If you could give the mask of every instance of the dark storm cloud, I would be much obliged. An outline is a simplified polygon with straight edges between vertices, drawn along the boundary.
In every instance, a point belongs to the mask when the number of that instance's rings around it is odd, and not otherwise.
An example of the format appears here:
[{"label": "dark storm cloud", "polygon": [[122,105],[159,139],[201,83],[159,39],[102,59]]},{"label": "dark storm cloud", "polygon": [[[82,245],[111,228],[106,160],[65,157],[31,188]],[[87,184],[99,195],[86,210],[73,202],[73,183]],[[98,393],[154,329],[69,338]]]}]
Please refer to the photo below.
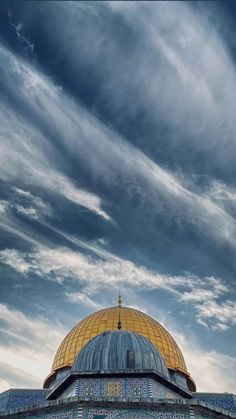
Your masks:
[{"label": "dark storm cloud", "polygon": [[[68,327],[89,312],[108,305],[118,287],[126,288],[126,302],[150,310],[152,315],[159,317],[168,312],[168,322],[177,330],[191,328],[201,345],[211,351],[213,341],[217,349],[233,357],[232,345],[235,326],[235,260],[236,234],[235,136],[236,132],[234,115],[236,80],[233,46],[234,32],[221,34],[219,27],[225,27],[223,18],[231,25],[226,6],[189,2],[19,2],[3,1],[0,6],[0,90],[0,181],[0,257],[2,264],[2,318],[14,319],[20,312],[25,325],[21,335],[28,336],[26,329],[49,327],[46,318],[40,318],[46,312]],[[8,347],[20,347],[13,334],[7,334]],[[8,296],[8,284],[11,280],[14,291]],[[12,326],[8,323],[2,325],[3,333]],[[57,324],[57,337],[62,330]],[[202,358],[205,350],[199,349]],[[220,8],[225,10],[221,18]],[[222,341],[222,332],[227,338]],[[179,322],[173,326],[174,318]],[[213,368],[212,377],[217,375]]]}]

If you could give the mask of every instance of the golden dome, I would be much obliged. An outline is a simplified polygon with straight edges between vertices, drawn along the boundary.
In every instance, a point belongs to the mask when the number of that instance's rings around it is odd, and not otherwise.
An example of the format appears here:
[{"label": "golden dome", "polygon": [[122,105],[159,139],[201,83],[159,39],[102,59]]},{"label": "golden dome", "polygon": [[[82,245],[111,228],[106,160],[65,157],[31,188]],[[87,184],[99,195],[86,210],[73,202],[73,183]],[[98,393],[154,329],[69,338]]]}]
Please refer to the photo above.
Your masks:
[{"label": "golden dome", "polygon": [[165,328],[155,320],[143,312],[131,308],[123,307],[119,304],[118,306],[100,310],[88,316],[74,327],[66,336],[57,350],[53,363],[51,372],[45,381],[44,387],[48,387],[56,371],[63,368],[72,366],[77,354],[85,345],[89,341],[94,337],[105,331],[117,329],[119,317],[122,325],[122,330],[126,330],[140,334],[150,340],[162,355],[168,368],[182,372],[186,376],[191,387],[194,389],[195,385],[192,381],[187,370],[183,356],[177,344],[173,338]]}]

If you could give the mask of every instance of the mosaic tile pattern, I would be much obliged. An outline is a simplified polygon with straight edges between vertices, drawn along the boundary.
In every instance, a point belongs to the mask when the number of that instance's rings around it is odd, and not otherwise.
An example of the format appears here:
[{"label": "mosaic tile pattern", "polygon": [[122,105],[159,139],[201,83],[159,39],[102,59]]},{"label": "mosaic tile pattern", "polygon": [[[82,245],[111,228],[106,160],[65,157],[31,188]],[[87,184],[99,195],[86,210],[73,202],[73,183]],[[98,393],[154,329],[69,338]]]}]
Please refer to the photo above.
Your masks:
[{"label": "mosaic tile pattern", "polygon": [[10,389],[0,394],[0,410],[7,410],[12,408],[25,407],[32,405],[34,405],[46,400],[46,397],[49,392],[46,390],[14,389]]},{"label": "mosaic tile pattern", "polygon": [[195,393],[195,397],[198,399],[211,404],[217,407],[227,410],[231,412],[236,412],[236,396],[232,394],[226,393]]},{"label": "mosaic tile pattern", "polygon": [[176,399],[183,398],[154,380],[149,378],[103,378],[79,379],[64,392],[60,397],[60,399],[76,395],[78,396],[91,398],[96,397],[130,397],[128,398],[137,397],[151,397],[165,399]]},{"label": "mosaic tile pattern", "polygon": [[73,411],[68,411],[70,412],[61,412],[57,413],[49,414],[45,416],[45,419],[73,419],[74,415],[73,416]]},{"label": "mosaic tile pattern", "polygon": [[106,419],[111,419],[115,418],[120,419],[147,419],[151,418],[166,419],[189,419],[189,415],[188,412],[184,413],[180,411],[179,413],[171,411],[165,412],[167,411],[162,411],[158,410],[158,412],[139,409],[132,409],[128,410],[124,409],[106,409],[94,409],[84,410],[83,415],[83,419],[97,419],[101,418]]},{"label": "mosaic tile pattern", "polygon": [[170,390],[164,386],[152,379],[149,379],[149,386],[151,390],[150,398],[151,397],[165,399],[182,399],[183,397],[176,393]]},{"label": "mosaic tile pattern", "polygon": [[91,393],[93,397],[101,397],[102,393],[102,383],[101,379],[79,379],[77,383],[77,391],[76,395],[84,397],[89,397],[90,392]]},{"label": "mosaic tile pattern", "polygon": [[77,404],[72,406],[68,405],[65,406],[59,405],[51,407],[50,413],[45,411],[46,412],[39,411],[34,413],[30,410],[22,415],[21,417],[25,419],[152,419],[150,418],[162,419],[221,419],[226,417],[213,411],[206,410],[200,406],[186,405],[179,405],[168,404],[164,406],[162,405],[157,405],[155,409],[153,409],[147,405],[141,408],[139,404],[131,407],[129,402],[123,404],[123,408],[110,405],[108,407],[105,403],[99,407],[95,407],[93,404],[89,405],[85,405]]}]

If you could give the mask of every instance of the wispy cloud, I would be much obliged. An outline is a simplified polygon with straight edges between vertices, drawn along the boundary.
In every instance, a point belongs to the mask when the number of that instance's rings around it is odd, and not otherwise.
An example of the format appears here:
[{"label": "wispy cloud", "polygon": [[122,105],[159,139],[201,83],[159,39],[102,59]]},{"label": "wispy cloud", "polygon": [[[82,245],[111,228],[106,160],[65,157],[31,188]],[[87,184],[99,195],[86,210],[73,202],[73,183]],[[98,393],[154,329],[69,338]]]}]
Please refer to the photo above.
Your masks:
[{"label": "wispy cloud", "polygon": [[168,330],[172,333],[179,345],[184,356],[188,369],[190,372],[197,385],[197,391],[214,392],[232,392],[236,384],[236,380],[234,372],[236,367],[236,357],[221,353],[216,350],[207,350],[201,347],[193,337],[190,339],[186,334],[180,333],[173,329],[168,324]]},{"label": "wispy cloud", "polygon": [[210,186],[208,190],[208,192],[211,197],[212,198],[218,202],[219,202],[224,205],[224,201],[230,201],[235,204],[236,202],[236,189],[232,187],[228,186],[223,182],[217,181],[213,181]]},{"label": "wispy cloud", "polygon": [[[227,46],[207,14],[201,13],[189,3],[183,2],[177,2],[173,3],[161,2],[154,4],[136,2],[133,6],[122,3],[107,2],[107,6],[115,13],[121,16],[133,30],[137,25],[149,51],[138,55],[136,50],[132,50],[132,59],[139,70],[133,73],[132,84],[140,83],[134,104],[136,109],[148,104],[152,111],[150,120],[155,119],[155,112],[177,131],[171,131],[165,141],[171,141],[174,149],[183,142],[190,141],[197,153],[211,150],[217,162],[221,164],[223,159],[233,162],[230,155],[235,148],[234,138],[235,134],[234,114],[235,98],[233,94],[232,86],[236,86],[236,79],[235,66]],[[129,63],[131,71],[132,65],[131,59]],[[140,51],[140,42],[137,47]],[[219,18],[215,12],[215,18]],[[130,83],[127,82],[129,90]],[[120,95],[121,100],[125,98]],[[193,158],[190,154],[188,158]]]},{"label": "wispy cloud", "polygon": [[24,254],[16,250],[6,249],[0,252],[0,261],[10,266],[17,271],[24,274],[32,272],[44,277],[61,283],[75,278],[81,288],[81,292],[67,292],[66,296],[72,303],[80,303],[88,307],[99,309],[100,305],[90,297],[97,290],[120,287],[128,287],[141,290],[162,289],[174,294],[179,303],[191,303],[196,313],[196,321],[200,324],[216,330],[223,331],[235,324],[235,304],[231,299],[221,303],[220,298],[225,298],[230,289],[218,278],[211,277],[203,278],[187,274],[181,276],[165,275],[150,270],[143,266],[137,266],[133,262],[119,258],[105,251],[101,252],[101,257],[95,256],[97,252],[96,247],[94,256],[72,251],[66,248],[53,249],[40,246],[35,252]]},{"label": "wispy cloud", "polygon": [[84,293],[82,292],[72,292],[70,293],[66,293],[66,296],[70,302],[78,304],[81,304],[87,307],[92,308],[95,310],[98,310],[105,307],[98,303],[94,301]]},{"label": "wispy cloud", "polygon": [[[1,363],[10,364],[13,370],[20,367],[26,376],[25,386],[29,381],[26,374],[31,375],[32,380],[32,384],[36,386],[39,381],[36,377],[42,378],[47,376],[50,370],[52,359],[57,347],[61,341],[65,334],[65,330],[56,320],[52,324],[47,318],[32,318],[26,315],[21,311],[10,308],[4,304],[0,304],[0,330],[1,340],[0,349]],[[21,385],[23,385],[24,378],[22,375]],[[10,384],[12,385],[12,379]],[[17,380],[15,385],[17,385]]]},{"label": "wispy cloud", "polygon": [[8,202],[5,200],[1,200],[0,203],[0,213],[5,213],[6,210],[8,206]]},{"label": "wispy cloud", "polygon": [[13,192],[10,197],[6,200],[0,200],[0,213],[4,214],[5,216],[9,216],[15,213],[22,215],[27,218],[35,220],[39,220],[44,218],[51,217],[51,209],[49,205],[44,202],[41,198],[33,195],[28,191],[17,188],[12,188]]},{"label": "wispy cloud", "polygon": [[38,196],[33,195],[30,191],[24,190],[13,186],[13,190],[16,194],[17,195],[13,197],[15,198],[18,194],[19,197],[24,199],[23,200],[24,204],[27,204],[32,206],[36,213],[37,219],[39,216],[38,212],[41,215],[45,215],[50,216],[51,214],[51,210],[50,205],[46,203]]},{"label": "wispy cloud", "polygon": [[77,187],[65,176],[54,171],[48,170],[45,176],[41,173],[40,175],[43,186],[54,192],[59,191],[59,193],[63,193],[66,198],[74,203],[83,207],[95,213],[103,218],[107,221],[111,221],[110,217],[106,212],[102,210],[102,202],[100,198],[94,194],[90,192],[84,190]]},{"label": "wispy cloud", "polygon": [[30,374],[18,368],[16,368],[4,362],[0,362],[1,375],[0,382],[0,392],[7,390],[10,388],[40,388],[42,383],[41,379]]},{"label": "wispy cloud", "polygon": [[57,281],[64,281],[72,275],[86,285],[87,288],[91,290],[108,286],[112,286],[117,287],[117,284],[126,284],[131,286],[149,288],[162,287],[174,292],[175,287],[192,284],[192,278],[179,276],[174,277],[166,275],[155,274],[142,266],[138,267],[133,262],[116,257],[110,254],[110,258],[106,260],[77,252],[72,251],[66,248],[59,248],[55,249],[43,247],[39,247],[37,251],[32,253],[24,254],[16,250],[13,251],[6,249],[0,253],[2,262],[8,264],[18,271],[18,257],[28,261],[28,265],[23,272],[32,270],[40,275],[45,276],[49,275],[53,271],[56,275]]},{"label": "wispy cloud", "polygon": [[209,324],[211,320],[212,324],[211,325],[213,329],[221,331],[227,330],[230,327],[236,325],[236,305],[235,301],[228,300],[224,300],[223,302],[216,301],[216,298],[207,299],[200,304],[195,305],[198,313],[197,317],[199,320]]},{"label": "wispy cloud", "polygon": [[[184,159],[186,164],[195,164],[195,155],[203,157],[201,163],[206,167],[203,162],[204,152],[211,158],[211,152],[215,158],[207,161],[207,166],[222,166],[226,160],[233,167],[232,153],[235,148],[234,138],[235,134],[234,113],[235,99],[232,86],[236,86],[235,65],[228,48],[208,14],[201,13],[189,3],[183,2],[168,3],[168,2],[126,4],[122,2],[105,2],[97,4],[92,8],[84,4],[71,3],[69,7],[62,3],[57,6],[57,13],[51,13],[50,7],[44,23],[45,36],[50,36],[52,32],[57,34],[53,41],[53,46],[64,46],[63,57],[67,59],[68,78],[74,76],[74,88],[79,85],[75,75],[82,73],[82,66],[87,66],[89,77],[93,76],[99,85],[99,90],[94,91],[94,101],[106,101],[113,117],[111,122],[130,123],[135,123],[140,114],[145,125],[154,124],[155,130],[151,135],[149,131],[147,140],[135,138],[148,151],[150,143],[156,146],[151,148],[154,153],[162,152],[161,147],[165,147],[167,159],[171,156],[171,161]],[[58,29],[62,16],[66,16],[71,24]],[[167,134],[160,129],[164,122],[167,129]],[[104,9],[106,9],[108,20],[104,24]],[[122,32],[121,27],[127,43],[122,43]],[[97,107],[102,114],[103,105]],[[37,16],[36,12],[31,15],[36,20]],[[94,15],[96,15],[96,26],[94,23]]]},{"label": "wispy cloud", "polygon": [[[52,165],[46,154],[53,154],[52,146],[48,142],[42,133],[40,124],[33,125],[27,121],[27,125],[20,115],[1,104],[0,105],[3,112],[1,120],[1,129],[0,136],[2,137],[1,148],[1,165],[0,176],[5,180],[17,181],[20,175],[22,184],[31,185],[38,185],[56,194],[60,194],[76,204],[86,208],[102,217],[106,220],[110,220],[109,216],[101,207],[101,199],[93,193],[89,192],[82,188],[75,186],[74,182],[59,170]],[[60,98],[60,89],[58,89],[36,71],[22,62],[18,61],[12,54],[1,46],[0,53],[3,58],[2,69],[6,75],[6,63],[10,62],[12,66],[12,81],[16,85],[16,92],[19,90],[19,83],[23,83],[22,91],[16,94],[22,102],[23,107],[28,106],[29,95],[31,98],[33,107],[38,119],[45,117],[45,112],[51,112],[50,108],[53,106],[55,112],[53,115],[54,123],[60,117],[64,120],[65,124],[63,128],[63,134],[70,122],[70,118],[63,114],[63,102],[58,104],[62,98]],[[61,122],[57,122],[55,131],[60,129]],[[48,151],[45,154],[43,147]]]},{"label": "wispy cloud", "polygon": [[15,30],[17,36],[20,42],[25,48],[27,50],[29,50],[33,55],[34,50],[34,46],[27,37],[24,36],[23,29],[23,25],[22,23],[18,23],[16,26],[14,23],[11,23],[12,26]]},{"label": "wispy cloud", "polygon": [[[1,48],[1,52],[6,62],[10,62],[15,70],[12,75],[15,84],[24,86],[24,89],[17,93],[24,106],[28,106],[28,94],[31,99],[31,113],[33,109],[36,120],[44,119],[44,124],[54,130],[53,134],[67,151],[84,164],[85,160],[93,175],[98,177],[111,191],[119,178],[122,186],[127,188],[127,192],[137,189],[144,205],[152,205],[154,215],[158,213],[164,214],[168,211],[168,217],[180,223],[190,222],[195,228],[205,234],[209,234],[217,240],[226,242],[235,247],[235,234],[236,226],[234,218],[225,211],[206,195],[189,190],[181,184],[178,178],[152,161],[139,150],[128,143],[115,132],[103,125],[100,121],[70,100],[66,94],[37,72]],[[0,173],[4,179],[16,178],[20,174],[23,182],[39,184],[52,192],[61,194],[71,201],[83,206],[96,213],[108,221],[111,217],[103,210],[101,198],[74,185],[73,181],[55,168],[51,168],[43,150],[42,143],[47,148],[50,155],[54,152],[52,147],[41,133],[41,127],[24,123],[20,117],[5,111],[2,119],[2,123],[12,145],[11,152],[4,141],[1,147],[1,157],[2,161]],[[40,149],[37,144],[42,144]]]},{"label": "wispy cloud", "polygon": [[25,261],[25,255],[18,251],[14,249],[6,249],[2,251],[1,252],[0,260],[13,268],[18,272],[22,274],[23,274],[29,271],[31,265]]}]

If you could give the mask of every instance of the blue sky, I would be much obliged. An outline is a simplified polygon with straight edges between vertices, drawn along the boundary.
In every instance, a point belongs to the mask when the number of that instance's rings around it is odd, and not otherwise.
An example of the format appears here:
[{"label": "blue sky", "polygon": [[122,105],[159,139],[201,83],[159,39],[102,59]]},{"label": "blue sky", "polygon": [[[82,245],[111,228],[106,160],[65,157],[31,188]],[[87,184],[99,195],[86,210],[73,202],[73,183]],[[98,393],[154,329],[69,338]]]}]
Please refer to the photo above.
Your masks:
[{"label": "blue sky", "polygon": [[116,304],[118,289],[122,292],[124,304],[141,309],[159,320],[174,336],[183,352],[188,368],[196,382],[199,391],[235,391],[236,380],[234,372],[236,368],[235,338],[236,324],[235,285],[236,263],[236,186],[235,179],[236,127],[235,123],[236,57],[235,2],[30,2],[2,1],[0,7],[0,268],[1,275],[0,308],[0,389],[24,386],[37,387],[49,372],[55,351],[65,334],[82,318],[95,310]]}]

